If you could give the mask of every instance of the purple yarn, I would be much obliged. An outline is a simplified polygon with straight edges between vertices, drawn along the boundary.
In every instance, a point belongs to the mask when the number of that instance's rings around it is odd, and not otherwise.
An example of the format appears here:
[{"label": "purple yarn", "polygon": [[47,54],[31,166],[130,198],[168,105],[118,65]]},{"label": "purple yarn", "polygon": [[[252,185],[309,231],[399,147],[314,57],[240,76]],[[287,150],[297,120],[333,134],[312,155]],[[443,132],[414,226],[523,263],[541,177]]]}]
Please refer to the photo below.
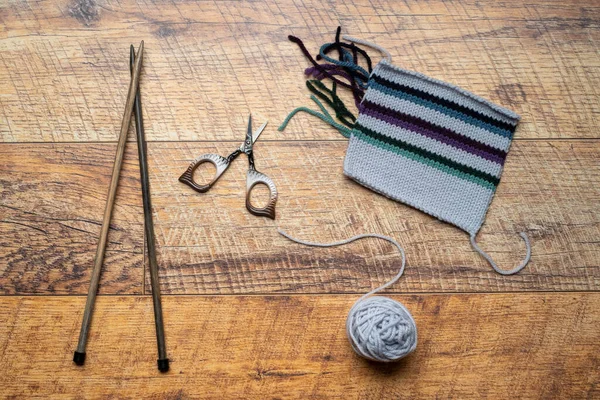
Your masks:
[{"label": "purple yarn", "polygon": [[441,131],[448,131],[442,128],[438,130],[427,129],[409,122],[385,113],[380,112],[372,107],[373,105],[366,106],[364,103],[359,108],[359,112],[364,115],[370,116],[407,130],[417,133],[424,136],[463,150],[467,152],[478,156],[503,166],[506,156],[500,158],[497,154],[493,154],[484,150],[482,144],[474,145],[473,141],[468,138],[459,136],[459,134]]}]

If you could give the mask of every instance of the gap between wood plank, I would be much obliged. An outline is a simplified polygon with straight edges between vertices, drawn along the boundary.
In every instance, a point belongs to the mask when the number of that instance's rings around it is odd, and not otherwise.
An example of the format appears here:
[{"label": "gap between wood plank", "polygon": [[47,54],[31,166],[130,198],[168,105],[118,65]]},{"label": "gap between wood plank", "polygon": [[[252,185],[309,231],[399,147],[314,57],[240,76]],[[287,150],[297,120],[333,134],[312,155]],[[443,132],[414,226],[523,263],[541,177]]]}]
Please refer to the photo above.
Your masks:
[{"label": "gap between wood plank", "polygon": [[[37,142],[22,141],[16,142],[0,142],[3,145],[33,145],[37,144],[42,145],[49,145],[53,144],[60,145],[95,144],[116,144],[117,140],[112,141],[59,141]],[[326,143],[331,142],[347,142],[349,139],[341,138],[339,139],[300,139],[296,140],[286,139],[261,139],[260,143],[290,143],[313,142],[322,142]],[[162,140],[146,140],[147,143],[225,143],[240,143],[240,140]],[[538,141],[600,141],[600,138],[513,138],[513,141],[529,141],[533,142]],[[135,139],[128,139],[127,143],[135,142]]]},{"label": "gap between wood plank", "polygon": [[[447,296],[462,295],[466,296],[475,295],[480,295],[533,294],[595,294],[600,293],[600,290],[584,290],[580,291],[574,290],[564,291],[536,290],[518,291],[476,292],[477,291],[468,292],[464,291],[460,292],[384,292],[380,295],[389,296],[422,296],[426,295],[439,296]],[[318,293],[299,293],[263,292],[261,293],[256,293],[238,294],[234,293],[222,294],[161,294],[162,297],[242,297],[299,297],[306,296],[315,297],[324,296],[355,297],[360,296],[365,293],[342,293],[338,292]],[[0,294],[0,298],[5,297],[50,297],[54,298],[65,297],[86,297],[86,293],[80,294]],[[150,292],[142,294],[119,294],[115,293],[107,294],[98,294],[98,297],[141,297],[150,296]]]}]

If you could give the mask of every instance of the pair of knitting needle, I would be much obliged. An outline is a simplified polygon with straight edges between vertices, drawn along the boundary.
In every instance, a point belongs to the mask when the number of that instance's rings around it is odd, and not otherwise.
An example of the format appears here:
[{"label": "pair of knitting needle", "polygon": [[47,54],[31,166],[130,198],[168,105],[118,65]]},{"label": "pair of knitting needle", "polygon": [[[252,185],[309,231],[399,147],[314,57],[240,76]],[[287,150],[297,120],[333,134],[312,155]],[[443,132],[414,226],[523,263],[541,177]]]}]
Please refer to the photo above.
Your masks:
[{"label": "pair of knitting needle", "polygon": [[106,245],[108,233],[124,152],[132,111],[135,116],[135,121],[143,200],[145,234],[149,260],[157,342],[158,348],[158,369],[162,372],[169,371],[169,362],[166,352],[157,264],[154,231],[153,225],[145,141],[139,87],[140,74],[143,56],[144,43],[142,40],[136,57],[133,44],[130,48],[130,57],[131,79],[122,122],[103,221],[90,284],[78,343],[73,360],[77,365],[84,365],[86,355],[85,351],[88,333],[97,292]]}]

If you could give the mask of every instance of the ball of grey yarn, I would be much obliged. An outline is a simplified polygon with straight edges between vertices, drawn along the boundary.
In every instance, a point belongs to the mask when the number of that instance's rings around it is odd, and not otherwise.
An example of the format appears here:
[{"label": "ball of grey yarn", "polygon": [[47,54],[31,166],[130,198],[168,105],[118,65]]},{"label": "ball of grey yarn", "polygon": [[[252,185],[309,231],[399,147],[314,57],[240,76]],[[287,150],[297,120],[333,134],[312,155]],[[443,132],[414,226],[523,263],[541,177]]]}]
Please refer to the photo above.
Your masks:
[{"label": "ball of grey yarn", "polygon": [[415,350],[417,343],[417,330],[415,322],[409,311],[399,302],[383,296],[373,296],[358,301],[350,310],[346,325],[347,335],[354,350],[358,355],[370,360],[382,362],[391,362],[399,360]]}]

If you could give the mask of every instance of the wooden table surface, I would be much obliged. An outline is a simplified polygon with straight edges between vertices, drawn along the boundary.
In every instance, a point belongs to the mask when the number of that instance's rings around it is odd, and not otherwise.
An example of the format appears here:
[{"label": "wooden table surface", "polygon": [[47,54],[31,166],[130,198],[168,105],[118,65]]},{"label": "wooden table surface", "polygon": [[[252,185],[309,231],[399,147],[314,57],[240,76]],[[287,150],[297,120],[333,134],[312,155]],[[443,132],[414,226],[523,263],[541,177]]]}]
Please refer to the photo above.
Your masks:
[{"label": "wooden table surface", "polygon": [[[0,396],[4,398],[155,398],[350,399],[483,398],[600,399],[600,3],[573,0],[428,1],[201,1],[7,0],[0,7]],[[386,46],[398,65],[449,81],[509,108],[523,116],[499,186],[478,241],[505,269],[514,266],[525,254],[518,232],[527,231],[532,243],[532,263],[517,276],[498,276],[470,246],[467,235],[459,229],[369,191],[343,176],[342,167],[347,140],[317,119],[299,114],[284,133],[275,129],[292,108],[310,103],[302,71],[309,64],[287,35],[302,37],[312,53],[332,38],[339,23],[347,33]],[[152,303],[144,250],[143,217],[136,144],[130,132],[84,368],[72,363],[101,223],[129,77],[129,45],[146,41],[141,83],[167,342],[172,370],[163,376],[157,370]],[[387,233],[402,243],[407,253],[407,273],[386,294],[406,304],[420,329],[417,351],[399,363],[380,365],[357,358],[347,342],[344,325],[348,309],[361,294],[393,277],[400,263],[392,245],[373,239],[334,249],[311,249],[290,243],[277,234],[277,227],[308,240],[330,241],[365,232]],[[244,207],[246,161],[239,160],[209,194],[199,195],[176,181],[193,157],[206,152],[225,154],[241,141],[248,112],[271,122],[255,148],[258,168],[274,179],[280,192],[277,221],[251,216]]]}]

